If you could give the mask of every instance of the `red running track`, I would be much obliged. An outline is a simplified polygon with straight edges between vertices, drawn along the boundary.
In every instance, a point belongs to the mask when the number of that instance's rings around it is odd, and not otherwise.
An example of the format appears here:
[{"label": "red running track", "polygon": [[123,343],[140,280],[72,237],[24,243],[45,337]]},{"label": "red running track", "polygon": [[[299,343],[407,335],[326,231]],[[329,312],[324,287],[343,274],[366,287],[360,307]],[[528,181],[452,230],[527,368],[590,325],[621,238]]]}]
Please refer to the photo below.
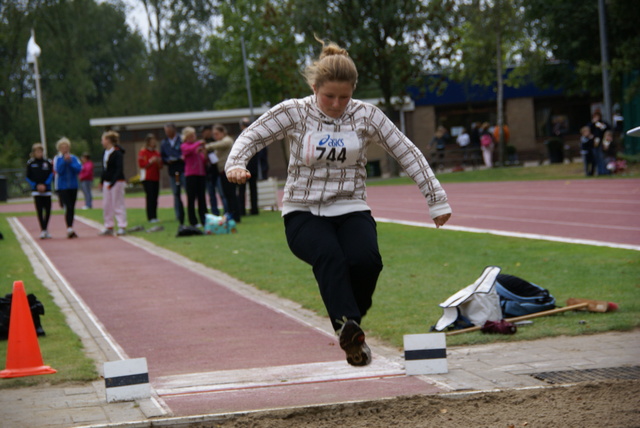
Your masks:
[{"label": "red running track", "polygon": [[[590,243],[607,243],[640,250],[640,179],[589,180],[507,182],[487,183],[451,183],[443,185],[448,195],[453,211],[452,220],[444,227],[536,235]],[[390,220],[422,223],[432,225],[425,200],[415,185],[400,186],[368,186],[368,202],[377,220]],[[21,204],[0,204],[0,212],[21,212],[34,210],[32,202]],[[144,198],[127,198],[127,207],[144,208]],[[172,196],[162,195],[158,204],[162,207],[172,207]],[[101,208],[101,200],[96,200],[95,207]]]},{"label": "red running track", "polygon": [[[473,183],[451,183],[442,185],[448,195],[453,212],[452,218],[445,228],[477,229],[522,234],[539,235],[570,240],[618,244],[623,247],[640,247],[640,179],[624,179],[620,180],[593,180]],[[432,224],[426,203],[416,186],[369,186],[368,191],[368,202],[376,218]]]}]

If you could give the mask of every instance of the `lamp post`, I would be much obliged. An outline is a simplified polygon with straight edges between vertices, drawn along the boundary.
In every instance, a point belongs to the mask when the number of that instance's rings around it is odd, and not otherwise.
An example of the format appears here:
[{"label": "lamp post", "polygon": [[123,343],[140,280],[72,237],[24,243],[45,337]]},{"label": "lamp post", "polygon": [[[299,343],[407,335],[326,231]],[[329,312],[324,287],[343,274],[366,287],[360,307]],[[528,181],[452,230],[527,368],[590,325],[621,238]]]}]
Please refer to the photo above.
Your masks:
[{"label": "lamp post", "polygon": [[45,134],[45,128],[42,104],[40,82],[40,78],[37,58],[40,56],[41,51],[40,47],[36,44],[35,37],[35,33],[34,29],[31,29],[31,37],[29,40],[27,47],[27,63],[34,63],[34,77],[36,85],[37,108],[39,121],[41,145],[43,145],[44,157],[46,160],[47,156],[47,146]]}]

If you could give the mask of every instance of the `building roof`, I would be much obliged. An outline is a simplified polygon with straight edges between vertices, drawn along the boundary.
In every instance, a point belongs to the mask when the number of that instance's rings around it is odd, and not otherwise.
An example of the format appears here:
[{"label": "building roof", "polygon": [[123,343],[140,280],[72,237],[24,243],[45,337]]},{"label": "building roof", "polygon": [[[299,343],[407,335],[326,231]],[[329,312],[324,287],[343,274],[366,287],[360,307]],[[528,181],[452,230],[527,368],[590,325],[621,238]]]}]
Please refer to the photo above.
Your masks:
[{"label": "building roof", "polygon": [[[160,114],[150,115],[132,116],[97,118],[90,119],[90,126],[101,127],[122,130],[134,130],[158,128],[162,128],[165,123],[172,122],[178,127],[206,125],[218,122],[226,123],[239,121],[243,118],[251,116],[251,112],[249,108],[243,109],[236,109],[216,111],[206,111]],[[253,112],[256,117],[267,111],[269,107],[256,107]]]},{"label": "building roof", "polygon": [[[252,116],[249,108],[238,109],[176,113],[134,116],[129,116],[98,118],[94,118],[90,119],[90,126],[108,128],[121,131],[126,130],[145,130],[149,129],[162,128],[164,124],[172,122],[179,128],[186,126],[192,126],[209,125],[215,123],[227,123],[238,122],[243,118]],[[253,108],[254,117],[258,117],[267,111],[270,107],[264,106]],[[406,111],[413,110],[414,104],[410,99],[406,98],[405,103],[401,110]],[[383,101],[380,99],[367,99],[363,101],[376,105],[378,105]],[[397,103],[397,98],[391,101]]]}]

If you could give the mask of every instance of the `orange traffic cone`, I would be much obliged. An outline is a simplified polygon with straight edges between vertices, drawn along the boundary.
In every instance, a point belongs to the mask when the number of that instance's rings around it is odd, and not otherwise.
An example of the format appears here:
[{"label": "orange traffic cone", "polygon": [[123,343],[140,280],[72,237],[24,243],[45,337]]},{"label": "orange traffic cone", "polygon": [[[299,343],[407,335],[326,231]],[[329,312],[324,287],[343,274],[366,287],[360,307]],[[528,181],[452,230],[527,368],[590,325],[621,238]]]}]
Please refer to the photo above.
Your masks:
[{"label": "orange traffic cone", "polygon": [[13,285],[13,294],[12,298],[7,353],[6,366],[5,370],[0,371],[0,378],[8,378],[57,373],[56,370],[48,366],[44,366],[39,346],[36,332],[24,286],[22,281],[15,281]]}]

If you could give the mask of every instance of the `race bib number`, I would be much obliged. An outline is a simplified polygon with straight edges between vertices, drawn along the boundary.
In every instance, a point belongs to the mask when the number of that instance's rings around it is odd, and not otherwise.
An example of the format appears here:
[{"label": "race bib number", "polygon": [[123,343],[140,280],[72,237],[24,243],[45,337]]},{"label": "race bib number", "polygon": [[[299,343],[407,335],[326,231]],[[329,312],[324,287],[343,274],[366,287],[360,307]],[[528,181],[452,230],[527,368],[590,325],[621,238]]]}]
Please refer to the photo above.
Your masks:
[{"label": "race bib number", "polygon": [[322,164],[329,164],[340,167],[352,166],[356,164],[359,156],[360,146],[359,140],[355,132],[314,132],[305,136],[304,145],[304,163],[308,166]]}]

